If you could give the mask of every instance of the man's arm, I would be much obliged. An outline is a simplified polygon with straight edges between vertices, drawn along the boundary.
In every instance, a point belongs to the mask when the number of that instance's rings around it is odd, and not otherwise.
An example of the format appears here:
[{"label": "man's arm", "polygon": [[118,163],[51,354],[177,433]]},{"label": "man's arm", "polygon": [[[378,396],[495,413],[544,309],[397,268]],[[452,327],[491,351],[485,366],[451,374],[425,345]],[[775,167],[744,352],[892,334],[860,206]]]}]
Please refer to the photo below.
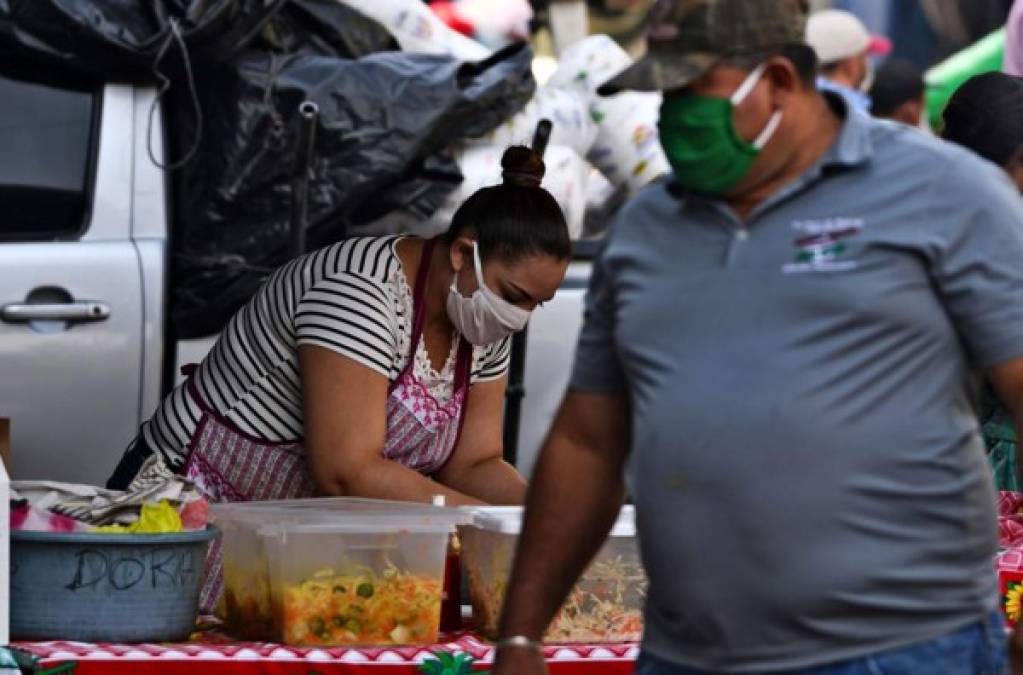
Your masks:
[{"label": "man's arm", "polygon": [[[624,497],[623,470],[630,440],[628,399],[623,395],[570,392],[564,402],[540,457],[528,495],[525,522],[510,580],[500,627],[500,637],[522,636],[539,641],[573,585],[602,545],[620,510]],[[493,675],[527,675],[545,672],[543,661],[535,651],[515,647],[499,649]]]}]

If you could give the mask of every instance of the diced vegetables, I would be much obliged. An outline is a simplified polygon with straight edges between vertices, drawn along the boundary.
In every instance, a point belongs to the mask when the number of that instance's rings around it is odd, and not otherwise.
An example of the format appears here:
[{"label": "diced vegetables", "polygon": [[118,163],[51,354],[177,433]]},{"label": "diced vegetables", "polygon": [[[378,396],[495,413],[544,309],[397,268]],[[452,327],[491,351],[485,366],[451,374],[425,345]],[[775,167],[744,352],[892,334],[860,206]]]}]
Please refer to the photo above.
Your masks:
[{"label": "diced vegetables", "polygon": [[300,583],[283,588],[283,597],[275,599],[284,643],[292,645],[342,645],[346,644],[377,645],[432,644],[437,638],[442,589],[438,578],[403,572],[392,566],[380,574],[368,569],[340,572],[321,570]]}]

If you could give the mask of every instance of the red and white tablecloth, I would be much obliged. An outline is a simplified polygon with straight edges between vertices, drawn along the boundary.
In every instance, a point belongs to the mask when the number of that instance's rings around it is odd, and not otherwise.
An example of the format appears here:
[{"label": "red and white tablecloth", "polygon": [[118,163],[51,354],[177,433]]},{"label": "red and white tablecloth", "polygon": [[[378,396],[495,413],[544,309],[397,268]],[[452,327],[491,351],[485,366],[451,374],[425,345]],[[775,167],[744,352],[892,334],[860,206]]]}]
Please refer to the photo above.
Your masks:
[{"label": "red and white tablecloth", "polygon": [[[11,645],[40,657],[40,666],[48,668],[71,662],[75,663],[74,675],[158,674],[166,675],[370,675],[377,673],[388,675],[416,675],[420,664],[439,650],[468,654],[474,658],[478,670],[488,670],[493,660],[493,646],[470,634],[460,634],[443,643],[429,648],[296,648],[273,644],[228,642],[214,635],[190,643],[125,645],[66,642],[22,642]],[[545,652],[551,675],[631,675],[639,648],[635,644],[546,647]]]}]

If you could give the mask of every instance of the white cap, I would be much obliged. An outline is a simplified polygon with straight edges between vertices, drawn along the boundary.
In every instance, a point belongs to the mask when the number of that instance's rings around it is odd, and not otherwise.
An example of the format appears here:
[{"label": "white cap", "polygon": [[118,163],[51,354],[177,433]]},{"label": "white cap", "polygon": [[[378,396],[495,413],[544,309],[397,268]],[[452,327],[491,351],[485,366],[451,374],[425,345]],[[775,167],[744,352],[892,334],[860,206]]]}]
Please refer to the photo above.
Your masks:
[{"label": "white cap", "polygon": [[886,54],[891,51],[891,43],[884,37],[871,35],[861,20],[847,10],[827,9],[812,14],[808,20],[806,30],[806,41],[814,50],[822,65],[832,64],[863,53]]}]

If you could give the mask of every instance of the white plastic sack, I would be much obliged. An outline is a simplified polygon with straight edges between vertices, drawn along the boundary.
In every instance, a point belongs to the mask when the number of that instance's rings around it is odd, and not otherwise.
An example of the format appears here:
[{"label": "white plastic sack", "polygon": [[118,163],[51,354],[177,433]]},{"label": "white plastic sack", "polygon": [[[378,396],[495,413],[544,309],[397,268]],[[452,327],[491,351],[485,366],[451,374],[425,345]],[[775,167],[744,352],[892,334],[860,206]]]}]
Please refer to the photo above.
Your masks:
[{"label": "white plastic sack", "polygon": [[499,49],[513,42],[529,40],[530,23],[533,18],[533,10],[528,0],[457,0],[455,5],[459,16],[472,24],[474,32],[473,37],[488,48]]},{"label": "white plastic sack", "polygon": [[467,144],[471,146],[496,146],[503,149],[511,145],[530,145],[539,120],[549,119],[553,124],[550,144],[572,148],[581,158],[587,154],[597,139],[598,127],[590,117],[588,100],[576,92],[556,87],[547,86],[539,90],[523,110],[493,131],[478,139],[468,139]]},{"label": "white plastic sack", "polygon": [[392,34],[404,52],[449,55],[461,60],[472,61],[483,60],[491,54],[489,49],[452,29],[442,22],[422,0],[337,0],[379,23]]},{"label": "white plastic sack", "polygon": [[632,64],[630,56],[608,36],[596,35],[582,40],[566,50],[548,86],[574,93],[588,101],[590,118],[597,127],[597,138],[584,156],[616,186],[627,185],[630,195],[670,170],[659,141],[656,125],[661,101],[660,93],[625,92],[609,97],[599,96],[596,91],[599,86]]},{"label": "white plastic sack", "polygon": [[616,186],[627,186],[630,194],[634,194],[652,181],[670,172],[668,163],[660,144],[656,123],[660,105],[660,95],[628,92],[592,104],[591,113],[598,121],[598,133],[596,141],[586,158]]}]

